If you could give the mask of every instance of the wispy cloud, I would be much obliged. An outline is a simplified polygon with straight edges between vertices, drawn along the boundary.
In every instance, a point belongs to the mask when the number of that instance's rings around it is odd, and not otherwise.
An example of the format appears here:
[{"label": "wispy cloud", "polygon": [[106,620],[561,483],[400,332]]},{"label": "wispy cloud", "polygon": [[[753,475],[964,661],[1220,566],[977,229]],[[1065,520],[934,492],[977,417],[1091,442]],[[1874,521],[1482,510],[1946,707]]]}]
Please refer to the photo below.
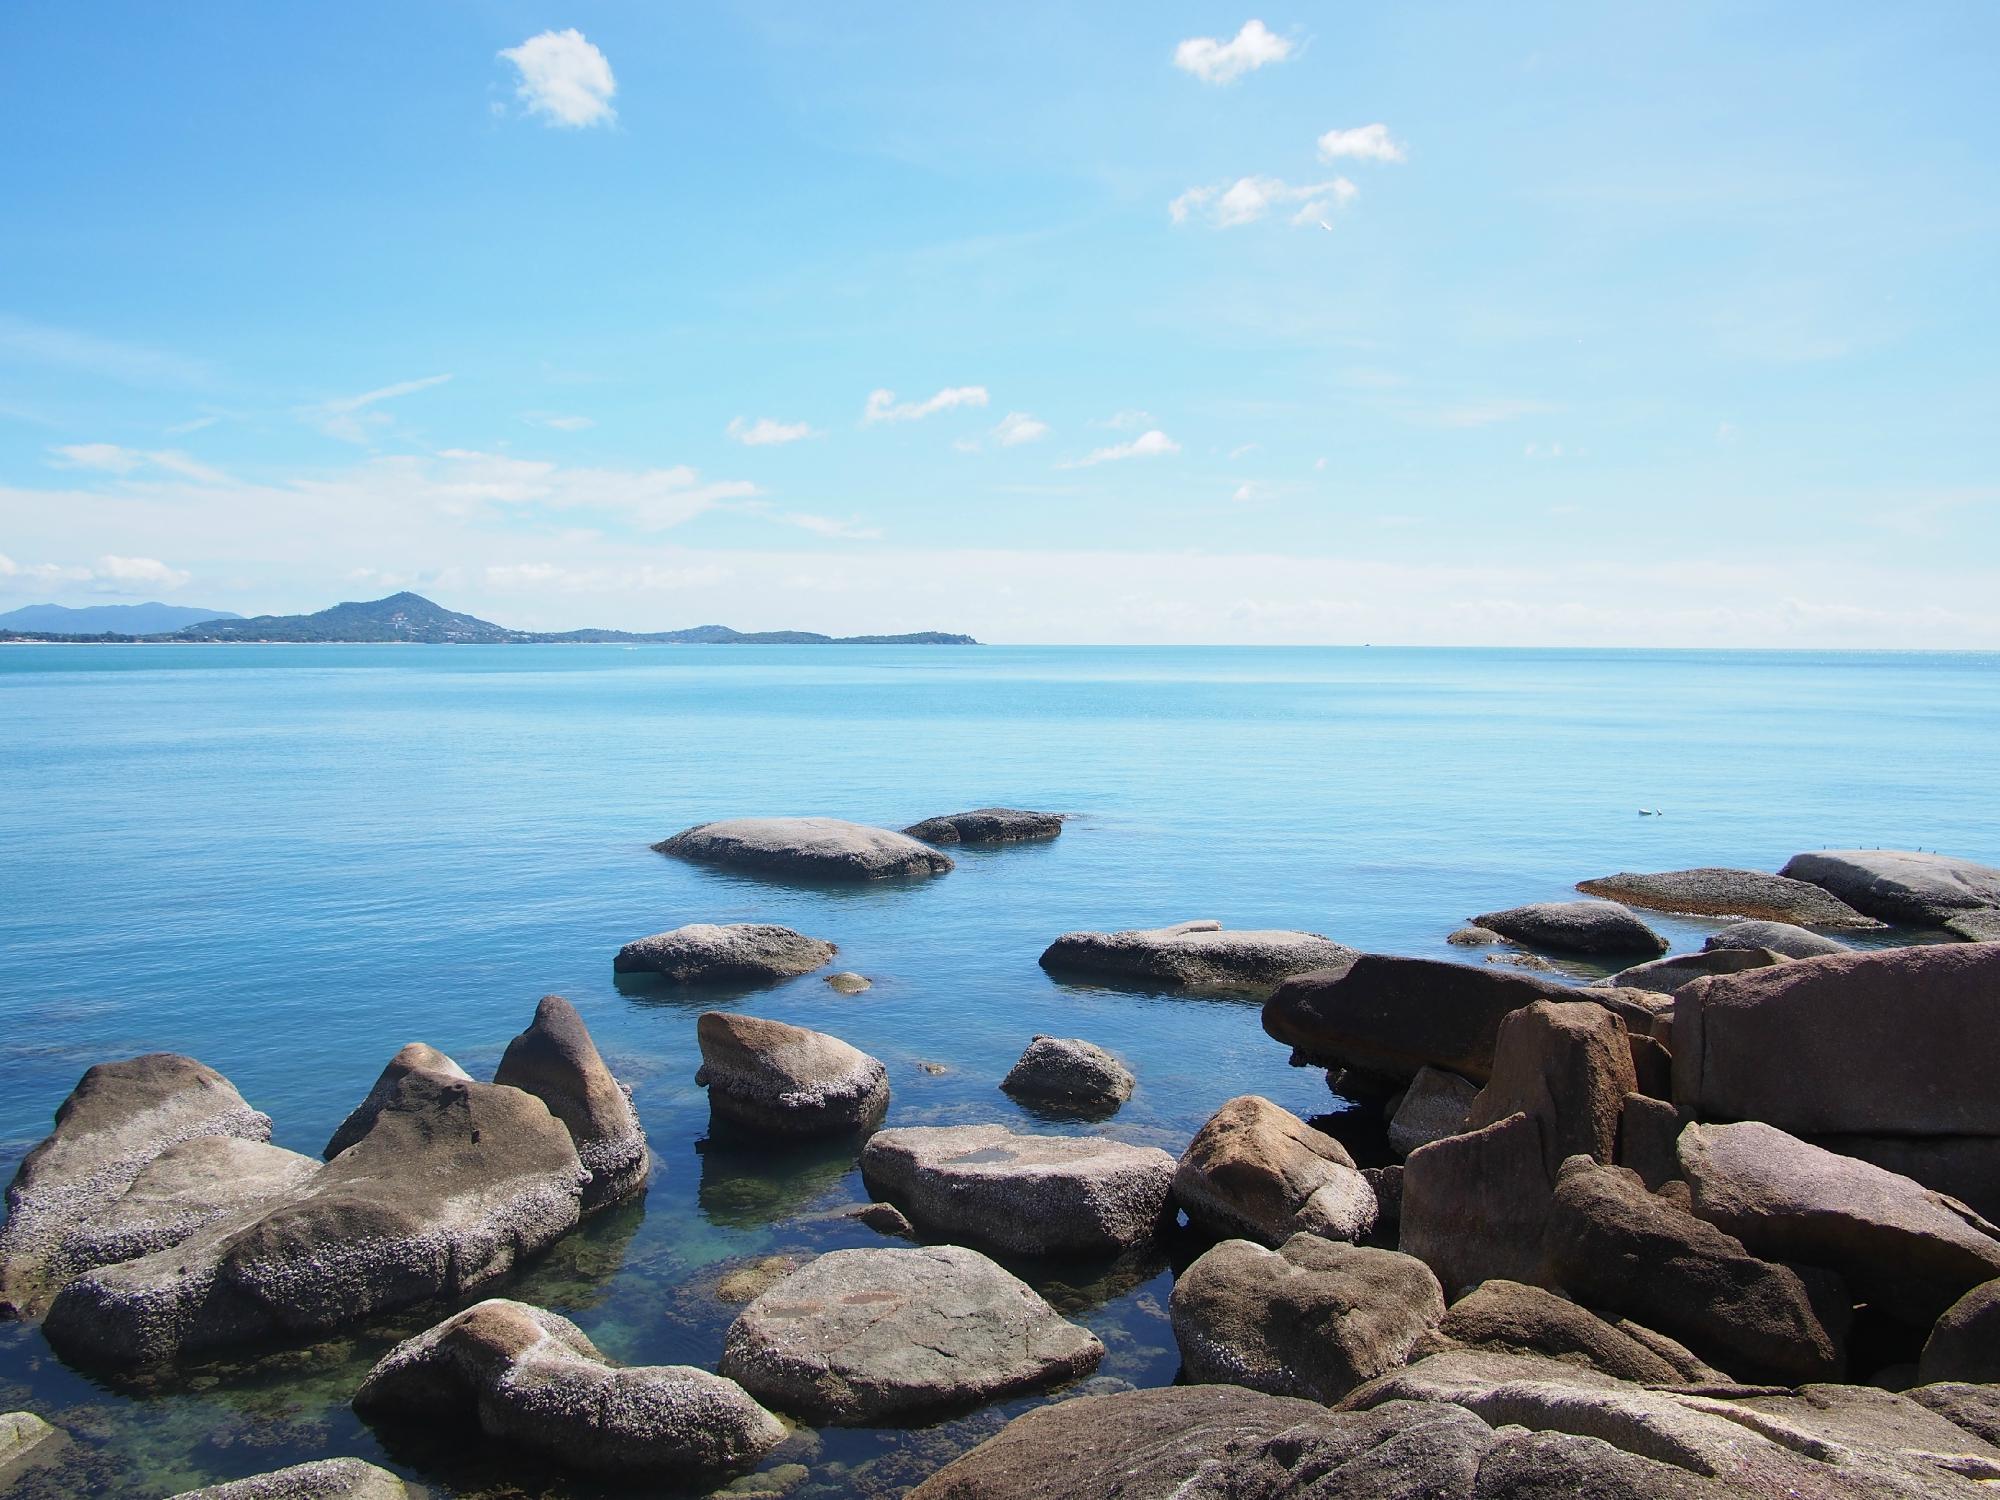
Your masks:
[{"label": "wispy cloud", "polygon": [[1545,414],[1558,410],[1557,406],[1546,401],[1524,398],[1488,398],[1454,405],[1432,412],[1418,414],[1417,420],[1426,424],[1452,428],[1478,428],[1533,415]]},{"label": "wispy cloud", "polygon": [[1009,412],[992,430],[993,439],[1002,446],[1010,447],[1038,441],[1050,432],[1048,424],[1025,412]]},{"label": "wispy cloud", "polygon": [[589,416],[531,411],[520,414],[519,420],[533,426],[563,432],[576,432],[588,430],[596,426],[595,420]]},{"label": "wispy cloud", "polygon": [[454,375],[446,373],[397,383],[353,396],[338,397],[301,409],[301,417],[329,436],[358,445],[368,445],[371,430],[386,427],[391,420],[388,414],[369,410],[381,403],[417,393],[449,382]]},{"label": "wispy cloud", "polygon": [[1154,419],[1151,413],[1140,409],[1127,409],[1116,412],[1109,417],[1091,421],[1090,426],[1115,430],[1133,430],[1143,428],[1152,423]]},{"label": "wispy cloud", "polygon": [[761,446],[784,445],[825,435],[805,422],[787,423],[768,417],[757,418],[754,422],[740,416],[731,420],[726,429],[726,435],[735,441],[746,446]]},{"label": "wispy cloud", "polygon": [[1152,429],[1130,441],[1096,449],[1081,458],[1062,465],[1066,468],[1078,468],[1137,458],[1165,456],[1179,454],[1181,445],[1159,429]]},{"label": "wispy cloud", "polygon": [[1400,163],[1406,161],[1406,147],[1392,137],[1387,125],[1379,122],[1353,128],[1330,130],[1318,137],[1317,146],[1320,157],[1327,161],[1352,159],[1392,163]]},{"label": "wispy cloud", "polygon": [[153,467],[184,478],[207,483],[228,483],[230,478],[220,471],[204,464],[177,450],[142,451],[105,443],[58,446],[50,450],[54,456],[50,461],[56,467],[88,470],[124,476]]},{"label": "wispy cloud", "polygon": [[862,419],[865,424],[923,419],[936,413],[962,407],[984,408],[989,402],[988,390],[981,385],[942,389],[922,402],[897,403],[894,391],[876,388],[867,398]]},{"label": "wispy cloud", "polygon": [[192,387],[207,384],[213,375],[207,363],[137,345],[0,314],[0,363],[14,362],[59,369],[141,387]]},{"label": "wispy cloud", "polygon": [[545,31],[497,54],[514,65],[519,75],[517,93],[529,112],[556,126],[574,128],[608,124],[616,118],[610,101],[617,91],[615,79],[605,54],[574,28]]},{"label": "wispy cloud", "polygon": [[1291,184],[1274,177],[1246,176],[1229,185],[1202,186],[1188,189],[1169,204],[1171,222],[1181,225],[1198,218],[1221,230],[1257,222],[1275,208],[1296,206],[1291,218],[1292,225],[1302,227],[1325,221],[1327,216],[1353,200],[1359,192],[1354,183],[1343,177],[1315,184]]},{"label": "wispy cloud", "polygon": [[1183,40],[1176,47],[1173,59],[1174,66],[1210,84],[1227,84],[1256,69],[1287,60],[1295,50],[1294,42],[1270,32],[1261,21],[1253,18],[1245,22],[1234,38],[1226,42],[1214,37],[1196,37]]},{"label": "wispy cloud", "polygon": [[173,568],[154,558],[107,555],[99,557],[94,565],[22,564],[0,553],[0,580],[17,580],[44,585],[71,584],[95,585],[100,592],[128,592],[143,588],[154,590],[172,590],[184,586],[193,575],[184,570]]}]

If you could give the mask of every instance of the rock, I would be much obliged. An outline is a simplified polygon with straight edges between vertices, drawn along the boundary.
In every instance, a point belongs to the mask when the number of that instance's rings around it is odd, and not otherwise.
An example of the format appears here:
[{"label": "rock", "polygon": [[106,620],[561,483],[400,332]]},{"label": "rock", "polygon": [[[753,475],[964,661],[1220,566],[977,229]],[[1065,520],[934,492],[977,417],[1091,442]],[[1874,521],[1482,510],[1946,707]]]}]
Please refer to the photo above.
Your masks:
[{"label": "rock", "polygon": [[967,812],[932,817],[903,830],[907,836],[929,843],[978,845],[1051,839],[1061,834],[1063,815],[1006,808],[985,808]]},{"label": "rock", "polygon": [[402,1047],[383,1070],[368,1094],[335,1131],[322,1152],[323,1158],[329,1160],[357,1142],[368,1133],[386,1102],[395,1095],[402,1080],[413,1073],[427,1073],[444,1080],[470,1080],[470,1076],[448,1055],[422,1042],[413,1042]]},{"label": "rock", "polygon": [[689,1366],[619,1367],[608,1361],[572,1322],[541,1309],[501,1298],[477,1304],[395,1347],[373,1367],[352,1400],[355,1410],[372,1421],[475,1424],[486,1437],[537,1453],[565,1469],[613,1479],[712,1480],[750,1468],[786,1436],[786,1428],[733,1381]]},{"label": "rock", "polygon": [[1846,850],[1799,854],[1784,865],[1783,874],[1824,888],[1861,912],[1891,922],[1936,926],[1970,941],[2000,940],[2000,869],[1943,854],[1888,850]]},{"label": "rock", "polygon": [[1149,1242],[1170,1216],[1175,1161],[1163,1151],[1093,1136],[1020,1135],[999,1124],[951,1127],[912,1127],[882,1131],[871,1138],[861,1157],[862,1173],[871,1193],[896,1200],[919,1227],[1007,1252],[1032,1255],[1087,1255],[1115,1253]]},{"label": "rock", "polygon": [[185,1492],[172,1500],[422,1500],[427,1491],[406,1483],[392,1473],[357,1458],[343,1457],[318,1460],[235,1481]]},{"label": "rock", "polygon": [[1825,928],[1874,928],[1882,925],[1819,886],[1806,881],[1749,870],[1709,867],[1649,874],[1623,873],[1579,882],[1576,889],[1591,895],[1652,910],[1706,916],[1720,916]]},{"label": "rock", "polygon": [[864,976],[852,971],[842,971],[826,977],[826,984],[836,992],[844,996],[853,996],[864,992],[872,988],[872,982]]},{"label": "rock", "polygon": [[1811,1136],[1812,1144],[1866,1161],[1960,1201],[1991,1221],[2000,1222],[2000,1135],[1924,1137],[1834,1134]]},{"label": "rock", "polygon": [[1173,1173],[1173,1195],[1192,1221],[1218,1235],[1247,1237],[1275,1247],[1301,1232],[1342,1240],[1358,1239],[1373,1227],[1378,1213],[1375,1194],[1341,1144],[1265,1098],[1248,1094],[1227,1102],[1197,1132]]},{"label": "rock", "polygon": [[1522,1281],[1539,1280],[1544,1227],[1552,1186],[1543,1151],[1541,1125],[1525,1113],[1417,1149],[1404,1164],[1400,1248],[1426,1262],[1449,1294],[1494,1278]]},{"label": "rock", "polygon": [[64,1434],[36,1414],[26,1411],[0,1412],[0,1478],[4,1478],[14,1466],[21,1463],[53,1440],[60,1441]]},{"label": "rock", "polygon": [[1695,979],[1718,974],[1730,974],[1791,961],[1774,951],[1756,948],[1733,947],[1672,956],[1630,967],[1598,983],[1602,985],[1644,989],[1669,995]]},{"label": "rock", "polygon": [[1947,1381],[1913,1387],[1903,1393],[1908,1398],[1943,1417],[1962,1430],[1989,1444],[2000,1446],[2000,1385]]},{"label": "rock", "polygon": [[[2000,1477],[2000,1450],[1907,1396],[1867,1386],[1810,1384],[1790,1393],[1738,1393],[1727,1398],[1727,1407],[1784,1423],[1787,1429],[1855,1449],[1940,1457],[1967,1461],[1967,1467],[1983,1467]],[[1718,1409],[1720,1402],[1700,1409]]]},{"label": "rock", "polygon": [[954,869],[954,862],[936,849],[898,832],[822,817],[733,818],[699,825],[652,846],[656,851],[691,861],[789,878],[841,882],[938,875]]},{"label": "rock", "polygon": [[731,1268],[718,1277],[713,1285],[716,1300],[733,1305],[746,1304],[798,1268],[802,1262],[793,1255],[769,1255]]},{"label": "rock", "polygon": [[646,1183],[651,1165],[645,1135],[629,1095],[602,1060],[579,1013],[563,996],[543,996],[530,1027],[510,1041],[493,1082],[517,1088],[542,1100],[569,1131],[580,1159],[591,1175],[581,1200],[586,1213],[620,1202]]},{"label": "rock", "polygon": [[1509,940],[1489,929],[1468,924],[1457,928],[1447,935],[1446,942],[1453,945],[1471,947],[1501,945],[1506,944]]},{"label": "rock", "polygon": [[1592,900],[1536,903],[1471,917],[1472,923],[1533,946],[1581,954],[1666,953],[1669,943],[1627,909],[1616,902]]},{"label": "rock", "polygon": [[1637,1172],[1649,1192],[1657,1192],[1663,1183],[1680,1177],[1678,1142],[1684,1123],[1670,1102],[1639,1093],[1626,1095],[1621,1114],[1617,1164]]},{"label": "rock", "polygon": [[915,1238],[915,1230],[906,1216],[893,1204],[881,1202],[869,1202],[852,1204],[803,1216],[802,1222],[853,1220],[881,1234],[906,1238]]},{"label": "rock", "polygon": [[1993,1087],[1991,1060],[2000,1054],[2000,943],[1910,947],[1821,958],[1697,981],[1676,993],[1672,1048],[1675,1103],[1695,1117],[1760,1120],[1796,1134],[2000,1135],[2000,1090]]},{"label": "rock", "polygon": [[1036,1035],[999,1087],[1010,1095],[1084,1111],[1111,1112],[1131,1096],[1136,1081],[1128,1068],[1109,1052],[1087,1041]]},{"label": "rock", "polygon": [[[1663,1102],[1671,1100],[1672,1092],[1672,1055],[1662,1042],[1650,1036],[1631,1034],[1628,1038],[1629,1050],[1634,1069],[1636,1092]],[[1670,1035],[1671,1020],[1668,1016],[1664,1024]]]},{"label": "rock", "polygon": [[1264,1392],[1334,1403],[1362,1383],[1405,1363],[1418,1343],[1436,1328],[1446,1309],[1437,1279],[1419,1259],[1390,1250],[1364,1248],[1298,1233],[1274,1251],[1247,1240],[1228,1240],[1207,1251],[1176,1279],[1170,1299],[1170,1315],[1187,1380],[1241,1385]]},{"label": "rock", "polygon": [[51,1307],[43,1331],[62,1356],[80,1364],[113,1367],[156,1365],[212,1350],[275,1338],[322,1334],[398,1308],[471,1295],[507,1274],[577,1224],[586,1173],[567,1130],[541,1100],[514,1088],[452,1079],[421,1071],[403,1077],[366,1136],[277,1203],[217,1221],[175,1247],[85,1273],[66,1286]]},{"label": "rock", "polygon": [[1489,964],[1502,965],[1535,972],[1558,973],[1555,965],[1539,955],[1525,952],[1509,952],[1485,955],[1484,961]]},{"label": "rock", "polygon": [[1544,1277],[1590,1306],[1621,1314],[1672,1336],[1739,1378],[1774,1380],[1790,1384],[1838,1377],[1843,1362],[1847,1306],[1819,1306],[1795,1271],[1752,1257],[1736,1238],[1648,1193],[1636,1173],[1574,1157],[1562,1164],[1546,1222]]},{"label": "rock", "polygon": [[1064,1321],[1034,1290],[982,1255],[959,1245],[923,1248],[840,1250],[820,1256],[750,1303],[727,1330],[720,1369],[758,1397],[808,1421],[841,1425],[877,1425],[1078,1378],[1095,1368],[1105,1350],[1093,1333]]},{"label": "rock", "polygon": [[775,924],[749,923],[725,924],[695,923],[636,940],[621,947],[613,959],[614,972],[655,974],[679,983],[761,983],[806,974],[827,964],[837,952],[836,945]]},{"label": "rock", "polygon": [[1754,1122],[1728,1125],[1689,1124],[1678,1139],[1681,1174],[1690,1185],[1694,1213],[1742,1241],[1748,1251],[1765,1259],[1823,1266],[1839,1272],[1862,1300],[1907,1322],[1927,1327],[1955,1300],[1979,1284],[2000,1277],[2000,1231],[1957,1202],[1876,1166],[1815,1147],[1768,1125]]},{"label": "rock", "polygon": [[1556,1430],[1532,1431],[1503,1427],[1481,1462],[1472,1500],[1734,1500],[1735,1493],[1725,1483],[1613,1446],[1601,1438]]},{"label": "rock", "polygon": [[[1449,1307],[1438,1332],[1458,1345],[1501,1352],[1531,1354],[1587,1368],[1620,1380],[1660,1384],[1703,1379],[1714,1373],[1683,1348],[1655,1334],[1647,1343],[1584,1308],[1540,1288],[1498,1278],[1484,1282]],[[1680,1350],[1677,1361],[1660,1352],[1663,1347]]]},{"label": "rock", "polygon": [[1763,949],[1794,959],[1804,959],[1845,953],[1853,950],[1838,941],[1785,922],[1767,921],[1742,921],[1728,925],[1710,936],[1704,943],[1704,952],[1732,949]]},{"label": "rock", "polygon": [[700,1079],[708,1088],[711,1111],[718,1118],[761,1133],[785,1136],[839,1135],[874,1129],[886,1114],[890,1091],[884,1064],[831,1035],[761,1018],[709,1011],[698,1018],[697,1037],[703,1060]]},{"label": "rock", "polygon": [[2000,1385],[2000,1280],[1994,1280],[1968,1291],[1948,1308],[1936,1323],[1924,1347],[1919,1365],[1920,1379],[1925,1384],[1948,1381]]},{"label": "rock", "polygon": [[1482,1129],[1517,1113],[1526,1113],[1540,1123],[1545,1166],[1551,1180],[1562,1160],[1580,1153],[1606,1164],[1614,1159],[1623,1099],[1637,1088],[1627,1029],[1609,1010],[1586,1002],[1551,1002],[1542,999],[1511,1013],[1500,1024],[1492,1076],[1473,1102],[1466,1121],[1469,1129]]},{"label": "rock", "polygon": [[1071,932],[1060,937],[1041,955],[1040,965],[1051,974],[1093,976],[1121,982],[1154,984],[1197,993],[1264,994],[1287,977],[1317,970],[1342,968],[1356,956],[1353,950],[1317,934],[1276,930],[1226,931],[1215,921],[1190,921],[1158,929],[1111,932]]},{"label": "rock", "polygon": [[24,1157],[6,1194],[7,1215],[0,1227],[0,1307],[34,1315],[80,1269],[64,1261],[61,1241],[73,1227],[86,1224],[120,1197],[144,1168],[172,1144],[211,1135],[268,1141],[270,1117],[251,1109],[225,1077],[191,1058],[161,1052],[91,1067],[57,1111],[54,1131]]},{"label": "rock", "polygon": [[1401,1210],[1404,1167],[1399,1164],[1375,1168],[1363,1168],[1360,1174],[1375,1194],[1378,1209],[1377,1230],[1390,1238],[1395,1238],[1399,1231]]},{"label": "rock", "polygon": [[1388,1146],[1401,1158],[1420,1147],[1464,1131],[1472,1104],[1479,1092],[1478,1086],[1455,1074],[1428,1066],[1420,1068],[1395,1109],[1387,1130]]}]

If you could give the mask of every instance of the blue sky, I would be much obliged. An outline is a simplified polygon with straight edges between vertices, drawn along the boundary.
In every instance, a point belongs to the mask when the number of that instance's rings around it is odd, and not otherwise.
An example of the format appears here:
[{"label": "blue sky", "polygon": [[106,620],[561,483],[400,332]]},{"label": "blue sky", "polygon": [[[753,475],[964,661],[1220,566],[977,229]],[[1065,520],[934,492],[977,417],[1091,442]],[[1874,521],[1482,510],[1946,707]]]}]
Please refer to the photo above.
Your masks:
[{"label": "blue sky", "polygon": [[0,605],[157,597],[248,612],[304,610],[402,587],[520,626],[958,628],[995,640],[2000,646],[2000,109],[2000,7],[1972,4],[1476,4],[1043,7],[450,3],[24,3],[11,6],[0,92]]}]

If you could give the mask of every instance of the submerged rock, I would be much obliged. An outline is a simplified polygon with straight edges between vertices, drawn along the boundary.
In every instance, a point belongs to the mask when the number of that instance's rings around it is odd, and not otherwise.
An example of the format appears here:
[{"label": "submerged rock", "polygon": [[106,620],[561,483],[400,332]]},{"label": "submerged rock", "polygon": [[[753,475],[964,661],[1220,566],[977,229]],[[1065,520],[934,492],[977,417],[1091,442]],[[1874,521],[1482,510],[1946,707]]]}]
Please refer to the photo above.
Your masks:
[{"label": "submerged rock", "polygon": [[344,1457],[312,1461],[273,1472],[186,1492],[172,1500],[423,1500],[426,1490],[410,1485],[388,1471],[356,1458]]},{"label": "submerged rock", "polygon": [[14,1466],[22,1463],[38,1451],[47,1451],[48,1447],[63,1440],[63,1433],[34,1413],[24,1411],[0,1412],[0,1479],[5,1479]]},{"label": "submerged rock", "polygon": [[1730,947],[1662,958],[1627,968],[1598,984],[1641,989],[1669,995],[1698,978],[1769,967],[1791,961],[1775,951],[1748,947]]},{"label": "submerged rock", "polygon": [[762,1018],[710,1011],[698,1018],[697,1037],[703,1060],[698,1080],[707,1085],[711,1111],[718,1118],[760,1133],[784,1136],[838,1135],[873,1129],[886,1114],[890,1090],[883,1063],[829,1034]]},{"label": "submerged rock", "polygon": [[1340,969],[1356,957],[1355,951],[1317,934],[1278,930],[1225,931],[1217,921],[1197,920],[1161,928],[1105,932],[1076,931],[1059,937],[1041,956],[1041,966],[1053,974],[1092,975],[1129,983],[1151,983],[1198,993],[1262,994],[1289,976],[1324,969]]},{"label": "submerged rock", "polygon": [[862,881],[899,877],[927,877],[951,871],[955,863],[947,856],[905,834],[825,817],[734,818],[698,825],[653,846],[658,852],[697,862],[797,878],[838,881]]},{"label": "submerged rock", "polygon": [[853,996],[864,992],[872,988],[872,981],[860,974],[852,971],[842,971],[826,977],[825,983],[836,992],[844,996]]},{"label": "submerged rock", "polygon": [[1704,943],[1704,952],[1734,949],[1762,949],[1793,959],[1804,959],[1845,953],[1853,950],[1838,941],[1789,923],[1770,921],[1741,921],[1730,924],[1710,936]]},{"label": "submerged rock", "polygon": [[366,1136],[388,1100],[394,1096],[402,1080],[414,1073],[425,1073],[443,1080],[470,1081],[470,1075],[446,1054],[422,1042],[412,1042],[402,1047],[385,1067],[370,1091],[334,1132],[321,1154],[328,1161]]},{"label": "submerged rock", "polygon": [[1200,1129],[1178,1163],[1173,1178],[1173,1195],[1194,1222],[1218,1235],[1245,1236],[1275,1247],[1301,1232],[1339,1240],[1356,1240],[1373,1228],[1378,1214],[1376,1195],[1342,1144],[1265,1098],[1246,1094],[1226,1103]]},{"label": "submerged rock", "polygon": [[1769,921],[1825,928],[1871,928],[1883,925],[1819,886],[1804,880],[1743,869],[1706,867],[1649,874],[1622,873],[1578,882],[1577,889],[1590,895],[1657,911]]},{"label": "submerged rock", "polygon": [[1535,903],[1472,917],[1472,923],[1531,946],[1581,954],[1666,953],[1669,943],[1627,909],[1615,902],[1591,900]]},{"label": "submerged rock", "polygon": [[874,1134],[862,1154],[862,1173],[871,1193],[896,1201],[920,1228],[1011,1253],[1034,1255],[1112,1254],[1149,1242],[1170,1216],[1175,1160],[1163,1151],[1094,1136],[1019,1135],[999,1124],[950,1127],[905,1127]]},{"label": "submerged rock", "polygon": [[766,982],[808,973],[827,964],[837,952],[836,945],[775,924],[749,923],[725,924],[695,923],[629,942],[614,955],[614,973],[651,973],[679,983]]},{"label": "submerged rock", "polygon": [[732,1380],[689,1366],[619,1367],[608,1361],[572,1322],[539,1308],[501,1298],[484,1301],[397,1346],[374,1366],[353,1398],[354,1409],[372,1421],[474,1423],[485,1436],[535,1452],[568,1470],[616,1479],[712,1480],[747,1469],[785,1437],[785,1427]]},{"label": "submerged rock", "polygon": [[625,1199],[645,1183],[651,1166],[645,1135],[628,1094],[603,1062],[580,1015],[566,998],[549,994],[540,1001],[532,1025],[509,1043],[495,1076],[495,1084],[515,1087],[540,1099],[569,1131],[582,1165],[592,1174],[581,1203],[587,1213]]},{"label": "submerged rock", "polygon": [[1031,1288],[976,1251],[952,1245],[924,1248],[840,1250],[821,1255],[759,1296],[739,1315],[726,1334],[720,1369],[755,1395],[804,1420],[842,1425],[876,1425],[1077,1378],[1095,1368],[1105,1350],[1095,1335],[1064,1320]]},{"label": "submerged rock", "polygon": [[984,808],[973,811],[932,817],[903,830],[907,836],[929,843],[978,845],[1051,839],[1060,835],[1064,820],[1060,814],[1005,808]]},{"label": "submerged rock", "polygon": [[1782,874],[1822,887],[1863,913],[1888,921],[1939,927],[1969,941],[2000,941],[2000,869],[1943,854],[1890,850],[1819,851],[1796,855],[1784,867]]},{"label": "submerged rock", "polygon": [[1132,1072],[1110,1052],[1085,1040],[1037,1035],[1002,1081],[1000,1089],[1014,1096],[1091,1112],[1111,1112],[1131,1096],[1135,1083]]}]

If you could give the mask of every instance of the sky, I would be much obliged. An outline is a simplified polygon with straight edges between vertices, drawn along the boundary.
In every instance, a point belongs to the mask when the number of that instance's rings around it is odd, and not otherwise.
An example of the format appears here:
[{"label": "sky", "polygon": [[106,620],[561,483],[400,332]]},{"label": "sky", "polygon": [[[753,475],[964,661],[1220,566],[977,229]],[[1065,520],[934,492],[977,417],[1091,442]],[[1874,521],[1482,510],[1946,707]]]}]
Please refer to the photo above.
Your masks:
[{"label": "sky", "polygon": [[0,56],[0,605],[161,600],[246,613],[301,612],[405,588],[518,628],[954,630],[1002,641],[2000,648],[2000,5],[1968,3],[1472,3],[975,5],[452,0],[273,5],[264,0],[13,0]]}]

